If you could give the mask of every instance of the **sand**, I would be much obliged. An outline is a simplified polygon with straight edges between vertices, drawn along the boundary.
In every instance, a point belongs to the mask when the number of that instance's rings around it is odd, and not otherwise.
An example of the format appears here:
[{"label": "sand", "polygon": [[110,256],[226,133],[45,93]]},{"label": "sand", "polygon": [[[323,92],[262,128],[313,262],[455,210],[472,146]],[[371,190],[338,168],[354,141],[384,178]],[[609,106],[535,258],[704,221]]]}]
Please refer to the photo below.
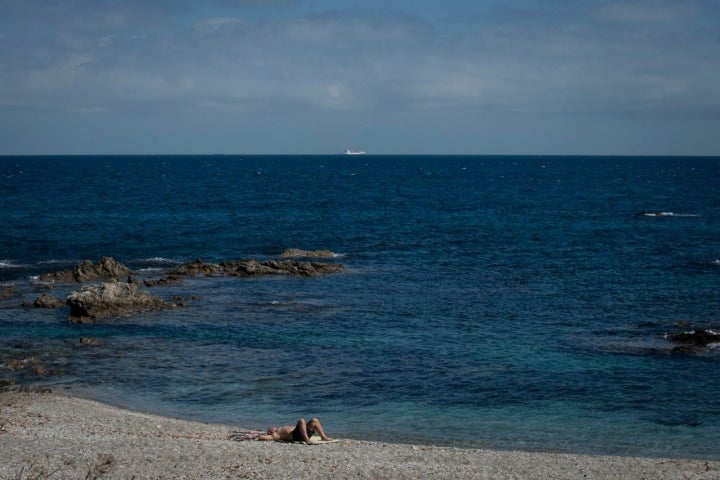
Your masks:
[{"label": "sand", "polygon": [[495,451],[381,443],[342,439],[338,442],[320,445],[229,440],[228,436],[235,427],[185,421],[129,411],[88,400],[51,393],[0,392],[0,478],[5,479],[102,479],[301,478],[365,478],[390,479],[413,478],[559,479],[720,479],[720,462],[688,460]]}]

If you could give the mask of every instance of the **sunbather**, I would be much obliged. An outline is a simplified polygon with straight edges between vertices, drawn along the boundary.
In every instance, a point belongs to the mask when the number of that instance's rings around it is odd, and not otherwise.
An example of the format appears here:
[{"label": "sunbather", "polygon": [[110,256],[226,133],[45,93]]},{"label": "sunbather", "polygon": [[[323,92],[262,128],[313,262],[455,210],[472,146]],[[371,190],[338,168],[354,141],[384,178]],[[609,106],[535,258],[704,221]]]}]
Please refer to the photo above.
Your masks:
[{"label": "sunbather", "polygon": [[324,433],[321,423],[317,418],[313,418],[308,422],[301,418],[295,426],[272,427],[268,428],[267,433],[263,435],[258,436],[256,440],[267,441],[296,441],[303,442],[307,444],[311,444],[310,436],[311,438],[316,432],[324,442],[330,440]]}]

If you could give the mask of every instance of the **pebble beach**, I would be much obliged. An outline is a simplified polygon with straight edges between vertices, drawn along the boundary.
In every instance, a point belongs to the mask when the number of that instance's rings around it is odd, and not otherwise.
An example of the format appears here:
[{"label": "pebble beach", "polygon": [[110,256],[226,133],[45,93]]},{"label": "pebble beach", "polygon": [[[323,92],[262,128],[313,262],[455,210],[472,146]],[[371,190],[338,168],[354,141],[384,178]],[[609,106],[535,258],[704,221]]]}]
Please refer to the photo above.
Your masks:
[{"label": "pebble beach", "polygon": [[[511,451],[499,451],[381,443],[342,439],[335,443],[317,445],[229,440],[230,432],[243,426],[207,424],[157,416],[126,410],[89,400],[52,393],[4,392],[0,394],[0,479],[51,478],[55,479],[94,478],[112,479],[285,478],[379,478],[564,479],[593,478],[601,479],[720,479],[720,462],[697,460],[578,455]],[[328,433],[332,436],[331,426],[327,426]]]}]

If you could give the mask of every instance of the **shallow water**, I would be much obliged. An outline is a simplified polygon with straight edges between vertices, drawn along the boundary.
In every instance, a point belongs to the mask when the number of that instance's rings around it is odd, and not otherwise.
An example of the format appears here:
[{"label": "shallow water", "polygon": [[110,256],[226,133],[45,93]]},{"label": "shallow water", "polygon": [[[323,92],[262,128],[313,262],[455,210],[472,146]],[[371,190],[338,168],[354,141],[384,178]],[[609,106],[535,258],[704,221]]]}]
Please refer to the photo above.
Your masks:
[{"label": "shallow water", "polygon": [[[695,354],[676,354],[664,334],[695,328],[720,328],[720,196],[720,158],[510,157],[167,156],[163,157],[0,157],[0,187],[4,227],[0,233],[0,280],[14,287],[14,298],[0,301],[0,354],[4,359],[40,355],[52,375],[38,377],[5,368],[0,377],[37,382],[116,404],[153,412],[252,427],[293,421],[300,416],[319,416],[333,435],[381,440],[500,448],[720,459],[720,409],[719,348],[707,348]],[[173,286],[152,288],[151,293],[165,297],[202,295],[183,309],[141,314],[88,326],[67,323],[67,310],[21,309],[18,304],[35,299],[43,289],[32,276],[70,266],[81,259],[111,255],[145,276],[159,276],[169,267],[193,259],[271,258],[287,247],[333,250],[346,268],[342,273],[316,278],[193,278]],[[99,347],[78,347],[80,335],[101,339]],[[62,298],[78,286],[59,286],[49,292]]]}]

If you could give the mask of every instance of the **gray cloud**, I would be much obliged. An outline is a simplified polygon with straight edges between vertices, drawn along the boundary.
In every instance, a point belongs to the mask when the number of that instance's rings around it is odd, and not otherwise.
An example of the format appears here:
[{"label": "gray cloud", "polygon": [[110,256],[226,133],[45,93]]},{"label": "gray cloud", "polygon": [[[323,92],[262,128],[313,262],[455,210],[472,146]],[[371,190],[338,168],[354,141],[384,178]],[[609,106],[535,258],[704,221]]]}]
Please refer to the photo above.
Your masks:
[{"label": "gray cloud", "polygon": [[[78,0],[69,2],[8,2],[0,27],[0,115],[29,111],[77,114],[159,114],[256,114],[421,112],[482,112],[506,115],[596,115],[615,117],[633,114],[715,117],[720,113],[718,45],[718,9],[712,2],[671,0],[600,2],[545,1],[528,8],[496,7],[452,17],[430,17],[403,10],[351,8],[319,11],[303,10],[301,1],[283,0],[267,3],[245,0],[219,0],[214,8],[204,10],[179,2],[108,2]],[[286,14],[259,16],[254,13],[260,6],[274,12],[283,7]]]}]

